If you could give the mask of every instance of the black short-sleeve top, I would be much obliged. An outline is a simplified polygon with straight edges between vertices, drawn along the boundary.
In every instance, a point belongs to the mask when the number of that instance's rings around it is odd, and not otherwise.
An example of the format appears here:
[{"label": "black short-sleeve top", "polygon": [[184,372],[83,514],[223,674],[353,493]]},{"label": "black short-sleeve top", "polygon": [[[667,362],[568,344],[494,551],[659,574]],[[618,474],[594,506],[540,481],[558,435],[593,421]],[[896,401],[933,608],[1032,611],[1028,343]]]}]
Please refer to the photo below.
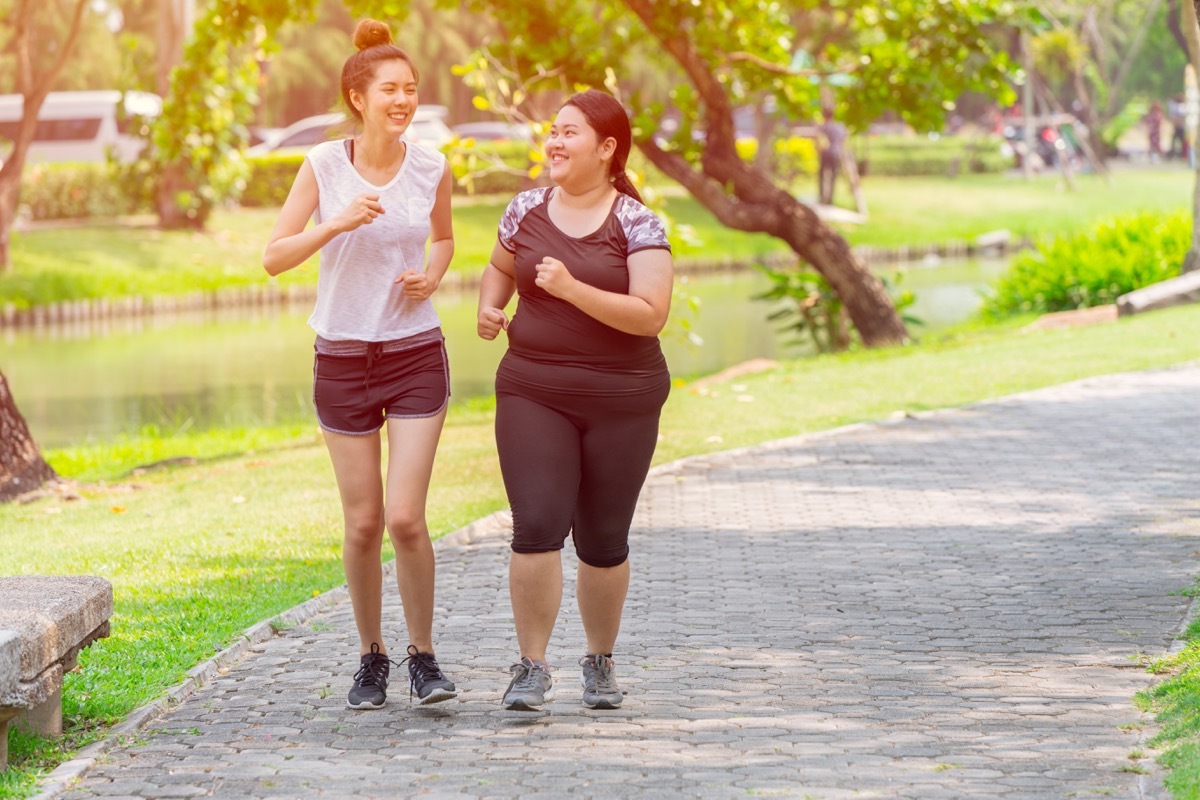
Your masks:
[{"label": "black short-sleeve top", "polygon": [[550,219],[547,204],[553,188],[538,188],[518,194],[509,204],[501,220],[498,235],[501,246],[514,255],[518,304],[507,331],[510,353],[538,362],[639,373],[666,369],[658,337],[629,334],[606,325],[563,300],[553,296],[535,284],[536,265],[548,256],[560,260],[575,278],[606,292],[629,293],[628,256],[646,249],[670,249],[663,224],[653,212],[626,194],[619,194],[603,224],[595,231],[583,237],[572,237],[559,230]]}]

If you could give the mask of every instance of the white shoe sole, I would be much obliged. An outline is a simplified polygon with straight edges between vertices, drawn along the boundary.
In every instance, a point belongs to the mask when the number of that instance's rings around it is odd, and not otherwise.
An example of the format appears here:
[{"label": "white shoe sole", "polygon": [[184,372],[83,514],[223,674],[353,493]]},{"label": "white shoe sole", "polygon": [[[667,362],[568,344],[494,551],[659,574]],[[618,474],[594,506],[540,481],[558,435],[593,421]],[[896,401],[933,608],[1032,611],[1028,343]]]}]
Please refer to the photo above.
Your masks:
[{"label": "white shoe sole", "polygon": [[541,703],[535,704],[526,703],[524,699],[518,699],[512,702],[506,702],[504,706],[506,710],[527,711],[541,711],[543,705],[553,700],[555,696],[555,691],[552,686],[544,695]]},{"label": "white shoe sole", "polygon": [[368,702],[364,702],[356,705],[348,701],[347,702],[347,708],[354,710],[378,710],[383,708],[386,704],[386,698],[384,701],[378,704],[373,704]]},{"label": "white shoe sole", "polygon": [[427,705],[442,702],[457,697],[457,692],[448,690],[443,688],[436,688],[428,696],[419,700],[419,705]]}]

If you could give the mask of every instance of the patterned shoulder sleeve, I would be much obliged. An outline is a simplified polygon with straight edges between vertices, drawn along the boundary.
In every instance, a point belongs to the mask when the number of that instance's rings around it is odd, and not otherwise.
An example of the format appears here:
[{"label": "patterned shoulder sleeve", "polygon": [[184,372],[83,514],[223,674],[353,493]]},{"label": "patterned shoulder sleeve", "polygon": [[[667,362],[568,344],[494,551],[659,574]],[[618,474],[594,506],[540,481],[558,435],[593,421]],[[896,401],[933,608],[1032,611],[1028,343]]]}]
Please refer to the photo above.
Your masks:
[{"label": "patterned shoulder sleeve", "polygon": [[645,206],[627,195],[621,195],[616,214],[620,222],[627,241],[627,255],[647,249],[662,249],[671,250],[664,226],[658,216]]},{"label": "patterned shoulder sleeve", "polygon": [[536,188],[519,193],[508,205],[499,224],[498,237],[501,246],[510,253],[516,250],[513,240],[526,213],[530,210],[543,202],[548,188]]}]

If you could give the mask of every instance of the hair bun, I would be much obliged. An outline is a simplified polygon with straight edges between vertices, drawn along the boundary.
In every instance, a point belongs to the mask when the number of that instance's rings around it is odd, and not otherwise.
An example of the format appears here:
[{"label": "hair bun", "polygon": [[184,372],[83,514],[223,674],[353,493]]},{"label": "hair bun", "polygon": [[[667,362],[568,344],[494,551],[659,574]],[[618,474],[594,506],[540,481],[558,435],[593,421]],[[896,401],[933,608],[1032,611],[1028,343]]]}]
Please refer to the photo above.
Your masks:
[{"label": "hair bun", "polygon": [[356,48],[361,51],[374,46],[389,44],[393,42],[389,26],[379,21],[371,19],[363,19],[358,24],[355,31],[353,40]]}]

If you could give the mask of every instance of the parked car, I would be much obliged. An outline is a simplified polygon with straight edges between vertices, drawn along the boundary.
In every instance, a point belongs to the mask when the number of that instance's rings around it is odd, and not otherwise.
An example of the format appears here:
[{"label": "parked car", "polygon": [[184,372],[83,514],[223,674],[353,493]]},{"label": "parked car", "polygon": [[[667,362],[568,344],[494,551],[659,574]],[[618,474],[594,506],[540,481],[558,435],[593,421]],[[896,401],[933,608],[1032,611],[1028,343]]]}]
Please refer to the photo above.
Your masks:
[{"label": "parked car", "polygon": [[[134,161],[146,142],[133,128],[159,115],[163,109],[160,96],[145,92],[109,90],[50,92],[39,109],[36,132],[27,154],[29,161],[77,161],[88,162],[105,161],[110,151],[122,162]],[[20,94],[0,95],[0,138],[9,141],[0,143],[0,158],[6,158],[24,115],[24,97]]]},{"label": "parked car", "polygon": [[[331,139],[343,138],[351,134],[352,126],[344,112],[308,116],[280,130],[261,143],[247,148],[246,154],[251,156],[271,153],[304,154],[315,144]],[[439,149],[453,138],[453,133],[444,121],[448,111],[444,106],[430,105],[418,107],[408,128],[403,136],[403,140],[429,145]]]},{"label": "parked car", "polygon": [[463,123],[453,126],[452,131],[461,139],[473,139],[477,141],[520,141],[528,143],[533,142],[533,132],[529,125],[523,124],[498,121]]}]

